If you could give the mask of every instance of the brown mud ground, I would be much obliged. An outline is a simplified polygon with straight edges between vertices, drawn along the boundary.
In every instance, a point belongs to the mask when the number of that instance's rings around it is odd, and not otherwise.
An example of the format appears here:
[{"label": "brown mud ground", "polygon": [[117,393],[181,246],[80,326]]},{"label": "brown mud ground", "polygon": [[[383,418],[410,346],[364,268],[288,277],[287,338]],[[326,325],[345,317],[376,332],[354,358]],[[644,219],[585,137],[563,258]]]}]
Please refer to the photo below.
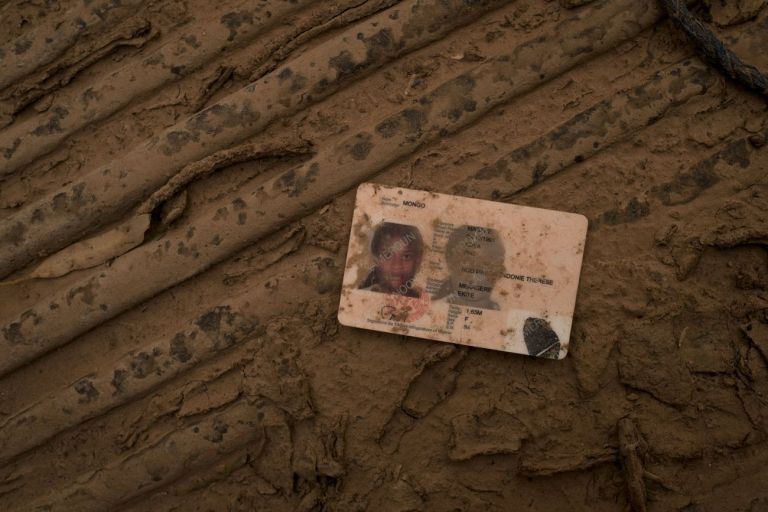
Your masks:
[{"label": "brown mud ground", "polygon": [[[0,180],[0,275],[19,282],[0,287],[3,375],[0,379],[0,510],[134,511],[373,510],[767,511],[768,507],[768,152],[766,102],[709,70],[670,22],[643,2],[523,0],[488,2],[433,1],[429,20],[413,1],[166,1],[0,0],[0,73],[13,73],[0,98]],[[569,356],[560,362],[340,327],[335,316],[357,181],[363,180],[582,213],[591,219]],[[727,1],[697,10],[743,59],[768,70],[768,11],[761,1]],[[59,277],[24,280],[42,257],[148,211],[152,221],[144,237],[108,241],[96,261],[66,253],[54,268],[86,267]],[[80,185],[108,167],[127,175],[112,179],[131,193]],[[230,96],[260,79],[272,80],[247,90],[246,108],[229,115]],[[194,126],[194,114],[206,108],[224,120]],[[128,65],[138,70],[104,89],[98,88]],[[130,157],[144,143],[158,158]],[[160,197],[139,205],[168,181]],[[60,207],[59,220],[41,215]]]}]

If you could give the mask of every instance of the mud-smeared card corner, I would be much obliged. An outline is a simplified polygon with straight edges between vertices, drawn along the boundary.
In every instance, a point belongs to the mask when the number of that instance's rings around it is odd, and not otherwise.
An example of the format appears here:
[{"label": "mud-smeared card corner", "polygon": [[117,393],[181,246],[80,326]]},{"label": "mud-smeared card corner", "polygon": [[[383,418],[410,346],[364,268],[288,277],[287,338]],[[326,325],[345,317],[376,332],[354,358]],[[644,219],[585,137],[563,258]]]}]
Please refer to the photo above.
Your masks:
[{"label": "mud-smeared card corner", "polygon": [[344,325],[551,359],[563,359],[567,353],[587,229],[587,218],[581,215],[367,183],[358,186],[338,315],[339,322]]}]

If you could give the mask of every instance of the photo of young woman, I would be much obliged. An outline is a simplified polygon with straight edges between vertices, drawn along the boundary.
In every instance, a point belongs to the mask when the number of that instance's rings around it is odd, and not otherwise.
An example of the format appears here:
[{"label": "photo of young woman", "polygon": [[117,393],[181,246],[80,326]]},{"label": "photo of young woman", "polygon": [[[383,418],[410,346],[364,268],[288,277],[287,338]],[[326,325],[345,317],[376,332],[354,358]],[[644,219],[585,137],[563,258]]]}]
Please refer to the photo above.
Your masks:
[{"label": "photo of young woman", "polygon": [[359,288],[374,292],[385,293],[417,298],[421,296],[422,290],[414,285],[414,278],[419,268],[423,254],[423,241],[419,230],[414,226],[389,222],[382,222],[376,226],[373,234],[370,248],[373,259],[373,264],[367,276]]}]

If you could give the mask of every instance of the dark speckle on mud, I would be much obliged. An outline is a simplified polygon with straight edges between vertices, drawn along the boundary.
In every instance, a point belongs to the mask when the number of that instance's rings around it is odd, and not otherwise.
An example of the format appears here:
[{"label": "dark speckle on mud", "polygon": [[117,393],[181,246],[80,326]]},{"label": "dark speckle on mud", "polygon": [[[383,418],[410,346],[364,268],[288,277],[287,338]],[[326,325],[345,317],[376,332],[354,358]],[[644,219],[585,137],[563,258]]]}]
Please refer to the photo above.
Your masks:
[{"label": "dark speckle on mud", "polygon": [[224,434],[228,433],[229,426],[225,423],[218,419],[217,418],[214,422],[211,434],[204,437],[208,440],[214,443],[218,443],[222,442],[224,438]]},{"label": "dark speckle on mud", "polygon": [[14,322],[2,328],[3,334],[6,341],[13,345],[16,345],[23,342],[25,338],[21,331],[21,324],[18,322]]},{"label": "dark speckle on mud", "polygon": [[197,250],[197,244],[190,244],[189,246],[185,245],[182,241],[179,241],[177,245],[177,254],[184,256],[191,256],[195,258],[199,257],[199,253]]},{"label": "dark speckle on mud", "polygon": [[506,159],[501,159],[490,165],[484,167],[477,171],[473,177],[474,179],[483,180],[487,180],[499,177],[503,175],[508,169],[508,165]]},{"label": "dark speckle on mud", "polygon": [[26,52],[32,45],[32,41],[25,39],[17,40],[14,46],[14,52],[16,55],[20,55]]},{"label": "dark speckle on mud", "polygon": [[79,399],[79,403],[88,403],[98,398],[100,393],[89,379],[83,379],[74,384],[74,390],[83,397]]},{"label": "dark speckle on mud", "polygon": [[305,88],[308,82],[307,78],[305,76],[297,74],[292,80],[289,88],[289,92],[296,93],[301,90]]},{"label": "dark speckle on mud", "polygon": [[166,134],[166,143],[162,149],[163,153],[170,156],[180,151],[189,141],[193,140],[193,136],[187,131],[172,131]]},{"label": "dark speckle on mud", "polygon": [[155,367],[155,361],[154,356],[145,352],[139,352],[130,363],[131,371],[134,377],[141,379],[144,378],[154,371]]},{"label": "dark speckle on mud", "polygon": [[13,226],[9,231],[2,239],[3,242],[7,242],[17,246],[24,240],[24,235],[26,232],[26,226],[21,222],[16,222]]},{"label": "dark speckle on mud", "polygon": [[750,163],[750,152],[747,146],[747,140],[741,139],[727,146],[721,153],[723,161],[730,165],[737,165],[742,168],[748,167]]},{"label": "dark speckle on mud", "polygon": [[5,159],[10,159],[19,147],[21,143],[21,138],[18,137],[13,140],[11,147],[2,148],[2,153]]},{"label": "dark speckle on mud", "polygon": [[[337,71],[337,80],[357,74],[361,70],[381,61],[387,56],[392,54],[397,51],[398,47],[395,43],[395,39],[390,29],[381,29],[367,38],[362,35],[358,37],[366,46],[366,58],[360,62],[355,62],[351,54],[348,50],[344,50],[337,55],[329,59],[329,66]],[[321,91],[325,89],[326,84],[319,83],[315,87],[316,91]]]},{"label": "dark speckle on mud", "polygon": [[85,195],[86,186],[86,182],[80,182],[72,187],[72,205],[76,207],[80,207],[84,206],[89,202],[94,202],[96,198],[93,194]]},{"label": "dark speckle on mud", "polygon": [[171,343],[170,353],[173,358],[182,363],[189,361],[191,359],[192,355],[186,341],[186,336],[182,333],[177,333]]},{"label": "dark speckle on mud", "polygon": [[228,210],[226,207],[222,207],[217,210],[216,213],[213,218],[214,221],[221,220],[226,220],[228,217]]},{"label": "dark speckle on mud", "polygon": [[344,50],[336,56],[329,59],[329,63],[330,67],[336,70],[338,79],[339,78],[351,75],[355,73],[358,66],[357,66],[352,58],[352,54],[347,50]]},{"label": "dark speckle on mud", "polygon": [[116,369],[113,374],[113,378],[111,382],[112,385],[115,389],[115,393],[119,393],[124,391],[124,387],[123,385],[128,376],[128,371],[121,369]]},{"label": "dark speckle on mud", "polygon": [[33,310],[28,310],[21,314],[20,322],[13,322],[2,328],[2,330],[4,337],[9,343],[13,345],[25,342],[25,337],[22,332],[22,325],[30,319],[34,325],[38,325],[42,320]]},{"label": "dark speckle on mud", "polygon": [[253,19],[252,14],[246,11],[234,12],[228,13],[221,17],[220,22],[229,29],[228,41],[233,41],[238,34],[238,30],[243,24],[247,23],[253,26]]},{"label": "dark speckle on mud", "polygon": [[200,47],[200,43],[195,35],[191,34],[190,35],[184,36],[183,39],[188,45],[195,49]]},{"label": "dark speckle on mud", "polygon": [[31,132],[35,135],[42,136],[51,135],[55,133],[59,133],[63,132],[63,128],[60,126],[60,122],[61,118],[55,115],[50,117],[46,123],[40,125]]},{"label": "dark speckle on mud", "polygon": [[462,92],[466,94],[470,92],[475,88],[476,82],[474,78],[469,74],[465,73],[456,77],[455,81],[458,86]]},{"label": "dark speckle on mud", "polygon": [[366,133],[362,133],[355,136],[350,148],[350,155],[356,160],[365,160],[373,147],[372,136]]},{"label": "dark speckle on mud", "polygon": [[605,212],[602,216],[602,219],[606,224],[613,225],[629,223],[636,221],[650,214],[650,209],[649,204],[636,198],[632,198],[624,208],[615,208]]},{"label": "dark speckle on mud", "polygon": [[538,183],[542,181],[545,173],[549,165],[545,162],[537,162],[533,169],[532,174],[532,179],[533,183]]},{"label": "dark speckle on mud", "polygon": [[275,181],[274,185],[275,189],[284,191],[288,193],[289,197],[294,197],[303,193],[311,183],[315,182],[315,178],[319,171],[319,164],[313,162],[306,171],[299,169],[292,169],[284,173]]},{"label": "dark speckle on mud", "polygon": [[413,134],[420,133],[427,119],[426,113],[419,109],[409,108],[402,111],[401,115],[406,123],[408,133]]},{"label": "dark speckle on mud", "polygon": [[221,327],[222,322],[231,323],[234,317],[229,306],[217,306],[217,307],[201,316],[196,322],[196,323],[200,329],[207,333],[218,333]]},{"label": "dark speckle on mud", "polygon": [[400,128],[400,121],[398,117],[392,117],[383,121],[376,126],[376,132],[380,134],[383,138],[390,138],[396,135]]}]

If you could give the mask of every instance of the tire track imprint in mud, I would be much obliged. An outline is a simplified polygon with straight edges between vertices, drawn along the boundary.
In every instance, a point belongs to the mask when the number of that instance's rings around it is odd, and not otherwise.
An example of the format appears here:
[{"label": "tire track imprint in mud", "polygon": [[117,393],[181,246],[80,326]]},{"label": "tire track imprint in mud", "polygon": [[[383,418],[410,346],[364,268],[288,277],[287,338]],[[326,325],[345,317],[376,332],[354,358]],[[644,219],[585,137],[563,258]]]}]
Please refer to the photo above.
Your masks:
[{"label": "tire track imprint in mud", "polygon": [[[165,43],[147,56],[135,60],[83,90],[75,89],[68,90],[54,100],[50,114],[41,119],[35,117],[12,126],[0,134],[0,147],[5,147],[6,157],[0,175],[11,173],[38,157],[57,147],[65,138],[83,127],[107,117],[135,99],[164,85],[180,79],[196,70],[222,52],[246,43],[270,29],[301,6],[306,7],[310,2],[297,3],[285,2],[278,3],[277,9],[268,10],[260,4],[250,7],[248,2],[242,2],[234,10],[226,14],[204,19],[185,29],[171,41]],[[203,32],[207,37],[201,38]]]},{"label": "tire track imprint in mud", "polygon": [[[264,129],[268,123],[324,98],[357,76],[377,68],[396,57],[444,36],[452,27],[461,26],[502,1],[485,0],[469,7],[460,2],[449,5],[439,2],[424,4],[404,4],[401,15],[392,20],[389,15],[400,11],[397,5],[346,31],[345,36],[331,40],[297,57],[297,62],[288,62],[270,74],[163,132],[125,154],[119,159],[91,172],[78,182],[30,205],[0,223],[0,240],[7,243],[0,251],[0,276],[22,267],[30,257],[55,250],[125,210],[173,175],[181,165],[204,156]],[[430,19],[441,13],[445,22],[429,31]],[[32,215],[39,221],[32,225]],[[18,226],[26,227],[21,233]]]},{"label": "tire track imprint in mud", "polygon": [[[633,3],[560,1],[567,9],[546,20],[529,2],[504,4],[497,24],[483,23],[487,43],[498,37],[495,26],[542,27],[502,56],[467,47],[460,59],[478,63],[394,107],[381,105],[330,142],[311,140],[315,152],[304,164],[239,182],[235,192],[225,167],[262,145],[246,138],[268,124],[230,94],[149,142],[162,164],[140,159],[141,147],[0,222],[5,273],[77,240],[98,221],[118,218],[159,190],[153,205],[172,198],[189,177],[206,180],[184,190],[192,199],[144,245],[96,270],[33,285],[6,287],[26,305],[1,323],[7,358],[0,360],[0,502],[10,510],[393,510],[505,507],[513,498],[558,510],[564,503],[585,503],[592,510],[715,510],[710,503],[758,506],[768,497],[729,475],[751,467],[757,483],[764,474],[767,364],[761,334],[768,322],[764,183],[765,110],[686,53],[667,49],[672,66],[632,67],[646,57],[642,48],[663,46],[668,28],[657,24],[658,11]],[[406,184],[421,161],[436,153],[454,162],[450,180],[440,168],[418,167],[418,180],[455,194],[585,212],[592,219],[571,357],[561,365],[339,328],[334,319],[354,184],[377,175],[377,181]],[[344,21],[365,15],[388,3],[350,3],[315,28],[299,24],[287,39],[300,54],[264,53],[263,65],[236,60],[201,93],[203,103],[238,72],[255,69],[256,84],[269,79],[288,131],[306,120],[287,117],[342,89],[355,91],[355,81],[502,4],[402,2],[344,29]],[[160,324],[176,300],[183,313],[160,335],[145,330],[139,339],[119,341],[54,388],[35,378],[49,360],[67,361],[105,332],[135,332],[119,328],[124,320]],[[496,134],[470,148],[455,143],[504,132],[523,100],[563,111],[512,141]],[[700,135],[685,133],[695,123],[744,115],[732,130]],[[632,75],[603,90],[585,80],[580,67],[615,79],[606,62]],[[644,157],[645,142],[676,129],[656,159]],[[305,73],[307,55],[325,55],[328,75]],[[118,170],[135,170],[141,187],[126,195]],[[230,17],[223,37],[236,39],[249,22]],[[207,203],[195,198],[201,188],[223,189]],[[31,221],[62,214],[59,229]],[[757,45],[754,31],[748,36],[735,27],[734,40]],[[493,148],[489,155],[472,156],[475,147]],[[235,1],[222,8],[222,16],[238,11]],[[57,94],[80,93],[72,82]],[[340,28],[313,46],[313,37]],[[403,37],[405,18],[417,24]],[[60,345],[63,350],[27,364]],[[585,191],[581,182],[594,183],[594,192]],[[656,168],[658,162],[671,162],[669,168]]]},{"label": "tire track imprint in mud", "polygon": [[91,30],[116,21],[127,16],[131,10],[141,5],[143,0],[108,0],[94,4],[90,1],[82,1],[64,13],[63,17],[53,17],[34,29],[30,34],[23,35],[12,42],[0,48],[0,66],[4,71],[0,79],[0,89],[4,88],[40,67],[52,61],[76,42],[79,37]]},{"label": "tire track imprint in mud", "polygon": [[[633,16],[619,5],[583,14],[576,24],[572,19],[555,27],[552,40],[543,37],[520,46],[511,57],[506,55],[480,65],[471,72],[456,77],[414,102],[413,106],[380,121],[372,131],[365,130],[330,148],[324,148],[310,161],[265,183],[243,188],[241,197],[212,205],[203,222],[191,236],[172,233],[152,246],[141,247],[117,260],[112,267],[82,280],[67,291],[27,311],[2,328],[10,355],[0,370],[6,371],[70,339],[74,336],[146,298],[201,271],[252,241],[264,236],[290,220],[315,208],[421,145],[463,127],[500,102],[530,89],[547,78],[547,73],[560,74],[602,48],[591,40],[588,49],[583,46],[586,42],[572,36],[591,33],[590,27],[601,27],[608,17],[612,20],[599,44],[609,45],[628,36],[621,16]],[[145,289],[137,288],[135,297],[123,292],[118,303],[113,299],[101,298],[102,290],[131,289],[137,279],[148,284]],[[73,187],[76,211],[88,210],[88,203],[99,202],[96,197],[84,198],[85,181]],[[187,143],[181,132],[169,131],[167,153]],[[559,50],[560,55],[552,54],[550,61],[538,67],[535,63],[540,52]],[[277,77],[284,81],[296,80],[287,66]],[[22,244],[25,234],[16,230],[7,235]],[[659,15],[642,7],[641,11],[651,23]],[[56,318],[80,318],[77,326],[62,322]],[[336,58],[346,63],[351,56],[342,51]],[[217,111],[215,106],[201,113],[202,119]],[[188,259],[185,266],[177,265],[177,254]],[[12,216],[5,223],[24,227]],[[314,182],[324,182],[324,189],[310,186]],[[67,194],[59,198],[67,210]],[[339,65],[351,73],[351,63]],[[217,235],[221,240],[218,245],[211,242]],[[84,292],[84,300],[74,300]],[[49,304],[57,304],[52,312]]]}]

